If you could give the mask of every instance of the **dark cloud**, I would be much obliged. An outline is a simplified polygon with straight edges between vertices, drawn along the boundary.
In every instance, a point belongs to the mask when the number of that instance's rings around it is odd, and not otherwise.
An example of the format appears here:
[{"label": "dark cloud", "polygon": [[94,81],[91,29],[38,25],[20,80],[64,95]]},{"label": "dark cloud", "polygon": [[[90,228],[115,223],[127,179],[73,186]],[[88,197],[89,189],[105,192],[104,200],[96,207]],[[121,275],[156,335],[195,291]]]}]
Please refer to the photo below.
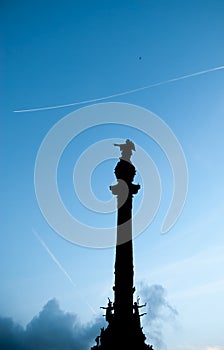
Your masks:
[{"label": "dark cloud", "polygon": [[176,309],[172,306],[170,304],[167,299],[166,292],[163,286],[159,285],[149,285],[141,283],[139,290],[139,294],[143,303],[147,303],[145,310],[143,310],[147,312],[147,315],[143,317],[143,321],[144,331],[147,335],[147,338],[151,344],[153,344],[155,349],[161,349],[165,348],[164,338],[163,331],[165,324],[172,324],[175,320],[178,313]]},{"label": "dark cloud", "polygon": [[[100,328],[105,327],[105,319],[101,316],[86,324],[82,324],[76,314],[62,311],[59,306],[56,300],[52,299],[45,305],[38,315],[33,318],[25,329],[17,324],[10,318],[4,318],[0,317],[0,350],[89,350],[95,343],[96,336],[100,334]],[[153,285],[149,286],[145,284],[141,284],[139,294],[143,303],[146,302],[147,306],[142,312],[147,312],[147,315],[143,317],[144,332],[147,336],[147,342],[153,345],[155,349],[161,349],[164,347],[163,334],[163,326],[165,322],[175,319],[177,312],[167,301],[165,289],[160,285]]]},{"label": "dark cloud", "polygon": [[20,326],[17,324],[15,324],[11,318],[4,318],[0,317],[0,349],[7,350],[11,350],[13,349],[18,350],[22,350],[26,349],[24,345],[24,329]]},{"label": "dark cloud", "polygon": [[102,317],[96,319],[90,323],[83,325],[80,322],[76,314],[64,312],[59,308],[58,302],[54,299],[52,299],[45,305],[39,314],[32,319],[25,329],[14,322],[9,318],[0,318],[0,349],[5,350],[85,350],[90,349],[91,345],[94,345],[94,340],[100,329],[103,325],[104,321]]}]

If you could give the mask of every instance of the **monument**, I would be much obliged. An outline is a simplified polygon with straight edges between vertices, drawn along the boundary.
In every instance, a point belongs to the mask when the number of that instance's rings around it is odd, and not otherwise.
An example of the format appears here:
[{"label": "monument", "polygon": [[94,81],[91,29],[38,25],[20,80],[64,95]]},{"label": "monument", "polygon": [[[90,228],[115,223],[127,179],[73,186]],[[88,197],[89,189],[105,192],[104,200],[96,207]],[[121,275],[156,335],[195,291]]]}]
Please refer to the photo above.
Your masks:
[{"label": "monument", "polygon": [[116,144],[114,145],[120,147],[121,155],[120,159],[115,168],[115,175],[117,179],[117,184],[109,187],[113,194],[117,197],[117,236],[115,262],[115,281],[113,289],[114,291],[114,303],[108,297],[108,305],[100,308],[105,309],[105,316],[108,324],[106,328],[102,328],[100,334],[95,338],[96,344],[90,350],[124,350],[128,349],[139,350],[153,350],[152,346],[145,343],[146,339],[141,326],[141,317],[146,313],[140,313],[139,309],[145,306],[139,304],[139,297],[134,303],[134,294],[135,290],[134,283],[133,244],[132,239],[132,204],[133,196],[138,193],[141,185],[132,183],[136,172],[135,168],[131,161],[132,152],[136,150],[133,141],[127,140],[124,144]]}]

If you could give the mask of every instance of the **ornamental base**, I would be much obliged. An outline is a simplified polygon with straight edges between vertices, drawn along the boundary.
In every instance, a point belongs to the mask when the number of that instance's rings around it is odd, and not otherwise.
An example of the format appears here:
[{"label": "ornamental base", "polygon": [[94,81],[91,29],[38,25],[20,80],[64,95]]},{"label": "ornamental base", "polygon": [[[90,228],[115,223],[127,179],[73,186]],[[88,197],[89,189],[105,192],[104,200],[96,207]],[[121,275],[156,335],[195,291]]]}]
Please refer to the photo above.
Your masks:
[{"label": "ornamental base", "polygon": [[138,316],[135,320],[135,315],[133,315],[133,319],[131,323],[130,321],[128,326],[127,322],[121,324],[120,322],[116,322],[116,320],[111,320],[107,328],[106,329],[102,328],[100,335],[95,339],[97,344],[90,349],[93,350],[129,350],[127,349],[134,350],[153,350],[152,345],[147,345],[145,342],[146,338],[140,325]]}]

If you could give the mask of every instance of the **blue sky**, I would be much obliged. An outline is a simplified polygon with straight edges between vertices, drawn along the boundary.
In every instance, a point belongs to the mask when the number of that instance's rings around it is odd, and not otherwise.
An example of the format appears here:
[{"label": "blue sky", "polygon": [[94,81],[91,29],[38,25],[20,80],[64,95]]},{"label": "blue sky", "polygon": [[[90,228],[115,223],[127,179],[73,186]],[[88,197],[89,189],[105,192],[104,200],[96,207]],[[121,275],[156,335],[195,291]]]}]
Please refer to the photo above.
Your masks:
[{"label": "blue sky", "polygon": [[[0,312],[3,317],[11,317],[24,327],[36,315],[49,300],[56,297],[62,310],[76,313],[84,324],[93,318],[92,308],[101,316],[99,307],[105,304],[108,296],[112,297],[114,249],[93,249],[77,246],[63,239],[50,228],[39,209],[34,190],[34,169],[37,152],[46,134],[58,121],[81,106],[26,113],[14,113],[15,110],[64,104],[101,97],[224,65],[224,5],[222,1],[190,1],[115,0],[111,1],[69,1],[57,3],[50,1],[29,2],[24,1],[1,4],[1,88],[2,92],[1,115],[1,200],[0,270],[1,278]],[[72,185],[72,170],[79,154],[92,144],[105,138],[131,139],[146,150],[158,168],[163,188],[160,207],[152,225],[134,240],[136,286],[140,288],[141,280],[148,285],[159,284],[166,290],[168,302],[179,312],[175,322],[163,319],[163,336],[167,349],[224,349],[223,325],[224,305],[223,301],[224,283],[223,266],[224,260],[223,215],[223,149],[224,71],[221,70],[114,98],[109,101],[130,103],[148,109],[160,117],[173,131],[181,144],[188,163],[189,179],[189,189],[184,209],[176,224],[165,236],[159,232],[172,195],[172,174],[166,158],[160,148],[150,139],[133,129],[116,125],[95,127],[80,134],[66,149],[60,162],[58,178],[59,188],[64,201],[72,211],[74,191]],[[115,161],[111,160],[100,165],[93,174],[92,183],[94,192],[103,200],[111,198],[107,187],[114,181],[113,172]],[[106,218],[80,209],[74,212],[80,219],[90,221],[96,226]],[[34,234],[35,230],[75,283],[74,287]],[[142,194],[136,200],[136,207]],[[111,222],[116,218],[112,215]]]}]

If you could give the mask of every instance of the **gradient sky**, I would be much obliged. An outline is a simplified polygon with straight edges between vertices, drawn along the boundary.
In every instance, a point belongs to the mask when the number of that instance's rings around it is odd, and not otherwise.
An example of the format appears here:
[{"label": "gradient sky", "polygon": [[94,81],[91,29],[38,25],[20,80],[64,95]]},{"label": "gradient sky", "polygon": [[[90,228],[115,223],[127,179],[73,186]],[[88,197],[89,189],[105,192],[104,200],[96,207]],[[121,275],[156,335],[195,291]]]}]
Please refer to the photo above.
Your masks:
[{"label": "gradient sky", "polygon": [[[108,296],[112,297],[114,249],[91,249],[74,245],[63,239],[50,228],[41,213],[36,200],[34,188],[34,166],[39,147],[46,134],[55,123],[78,107],[74,107],[26,113],[13,113],[14,110],[64,104],[105,96],[223,65],[224,61],[224,4],[222,0],[171,1],[159,0],[67,1],[58,3],[53,1],[21,1],[1,2],[1,91],[1,166],[0,305],[0,316],[9,317],[24,326],[33,318],[50,299],[56,298],[63,310],[78,314],[83,323],[92,319],[94,310],[101,316],[100,306],[105,305]],[[161,205],[152,225],[134,240],[136,287],[141,283],[162,285],[167,293],[167,300],[178,312],[175,322],[164,320],[163,338],[168,349],[224,349],[224,325],[224,237],[223,233],[224,199],[223,183],[224,173],[223,157],[224,103],[224,71],[221,70],[116,98],[109,101],[131,103],[148,109],[165,121],[173,131],[181,144],[187,160],[189,173],[189,189],[184,210],[174,227],[165,235],[160,234],[160,228],[169,204],[172,192],[172,177],[168,162],[162,152],[153,141],[137,131],[127,127],[111,126],[96,127],[81,134],[69,146],[62,158],[59,171],[59,188],[66,205],[73,207],[72,169],[80,153],[93,143],[104,138],[132,139],[149,153],[159,170],[163,187]],[[115,164],[112,160],[100,165],[93,174],[93,191],[103,200],[110,198],[108,187],[114,180],[113,169]],[[76,209],[73,214],[96,225],[104,218]],[[35,230],[75,283],[75,287],[36,237]]]}]

